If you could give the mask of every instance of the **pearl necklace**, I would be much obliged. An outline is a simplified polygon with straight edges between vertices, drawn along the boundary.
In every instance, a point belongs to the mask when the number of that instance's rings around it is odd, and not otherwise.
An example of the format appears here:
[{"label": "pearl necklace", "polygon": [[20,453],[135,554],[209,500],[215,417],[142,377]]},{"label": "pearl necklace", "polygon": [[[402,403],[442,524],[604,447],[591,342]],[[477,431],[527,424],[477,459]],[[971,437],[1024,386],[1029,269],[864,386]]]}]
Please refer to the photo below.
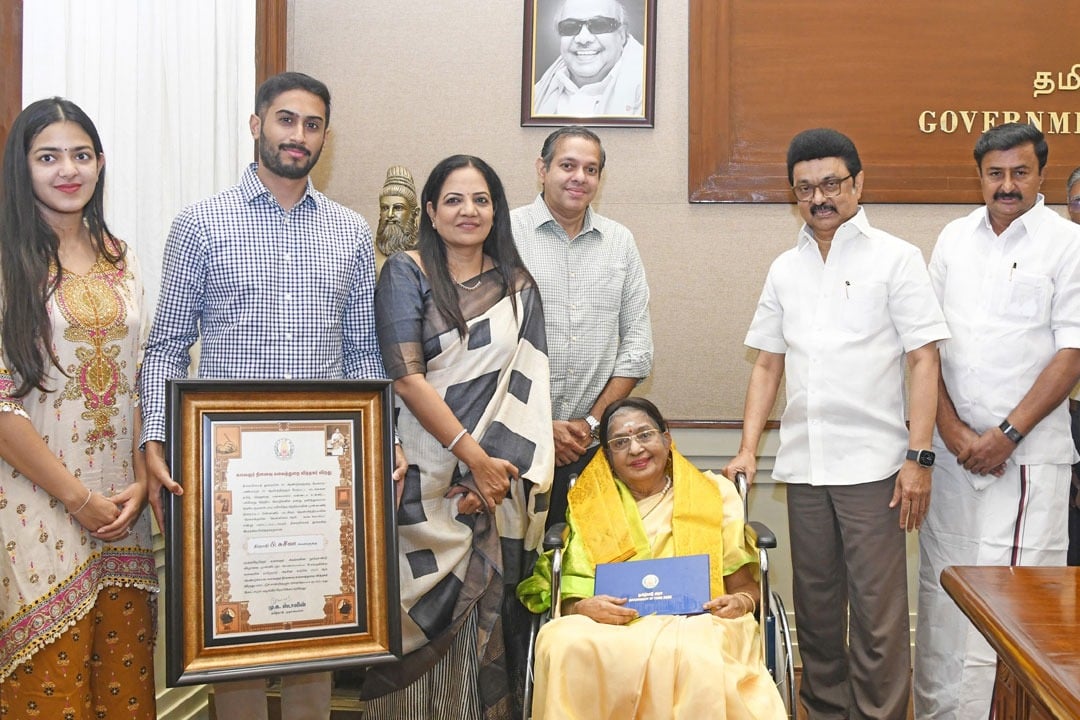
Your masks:
[{"label": "pearl necklace", "polygon": [[664,487],[660,493],[660,497],[652,507],[641,516],[642,520],[653,512],[661,504],[668,493],[671,489],[672,483],[670,476],[666,476],[666,482]]}]

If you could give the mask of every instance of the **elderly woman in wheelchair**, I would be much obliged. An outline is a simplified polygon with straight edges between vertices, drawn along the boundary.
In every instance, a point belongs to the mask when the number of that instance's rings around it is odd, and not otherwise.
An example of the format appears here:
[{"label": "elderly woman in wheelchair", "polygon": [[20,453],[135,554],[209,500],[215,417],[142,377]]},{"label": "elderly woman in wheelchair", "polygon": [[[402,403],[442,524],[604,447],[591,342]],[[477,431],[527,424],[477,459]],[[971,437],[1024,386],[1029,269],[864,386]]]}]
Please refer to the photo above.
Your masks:
[{"label": "elderly woman in wheelchair", "polygon": [[[664,418],[652,403],[641,398],[626,398],[610,405],[599,427],[602,450],[582,473],[569,493],[569,535],[561,563],[561,615],[543,626],[536,640],[533,718],[786,718],[787,714],[772,677],[762,662],[761,642],[754,614],[759,597],[756,554],[745,544],[742,502],[736,490],[726,478],[700,472],[673,448]],[[593,593],[597,564],[691,555],[708,555],[710,599],[702,604],[700,615],[638,615],[625,598]],[[544,612],[553,602],[551,555],[541,556],[533,574],[518,586],[518,597],[532,612]]]}]

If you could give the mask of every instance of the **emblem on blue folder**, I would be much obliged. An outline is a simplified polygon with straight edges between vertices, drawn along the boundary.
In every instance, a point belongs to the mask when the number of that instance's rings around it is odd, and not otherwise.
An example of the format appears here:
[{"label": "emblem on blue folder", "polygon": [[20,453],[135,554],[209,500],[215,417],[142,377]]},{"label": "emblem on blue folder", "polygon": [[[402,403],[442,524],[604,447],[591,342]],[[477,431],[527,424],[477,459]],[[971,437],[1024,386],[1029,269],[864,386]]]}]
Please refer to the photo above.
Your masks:
[{"label": "emblem on blue folder", "polygon": [[596,565],[595,594],[629,598],[626,606],[636,610],[642,616],[652,614],[688,615],[702,613],[702,605],[710,600],[709,566],[708,555],[698,555],[603,564]]}]

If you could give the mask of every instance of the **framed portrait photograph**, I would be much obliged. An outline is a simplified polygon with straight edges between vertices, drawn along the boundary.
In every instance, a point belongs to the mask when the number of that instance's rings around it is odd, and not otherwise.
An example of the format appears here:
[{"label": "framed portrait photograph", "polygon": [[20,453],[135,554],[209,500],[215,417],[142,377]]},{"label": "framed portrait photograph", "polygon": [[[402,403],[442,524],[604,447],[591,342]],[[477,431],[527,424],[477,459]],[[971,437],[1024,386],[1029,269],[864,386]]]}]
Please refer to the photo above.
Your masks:
[{"label": "framed portrait photograph", "polygon": [[167,392],[167,448],[172,477],[185,488],[182,496],[164,496],[166,552],[166,682],[170,687],[297,672],[309,672],[390,661],[401,653],[395,510],[391,475],[393,467],[393,398],[390,381],[243,381],[171,380]]},{"label": "framed portrait photograph", "polygon": [[525,0],[523,46],[521,120],[522,126],[552,126],[574,124],[604,126],[654,127],[654,109],[656,0]]}]

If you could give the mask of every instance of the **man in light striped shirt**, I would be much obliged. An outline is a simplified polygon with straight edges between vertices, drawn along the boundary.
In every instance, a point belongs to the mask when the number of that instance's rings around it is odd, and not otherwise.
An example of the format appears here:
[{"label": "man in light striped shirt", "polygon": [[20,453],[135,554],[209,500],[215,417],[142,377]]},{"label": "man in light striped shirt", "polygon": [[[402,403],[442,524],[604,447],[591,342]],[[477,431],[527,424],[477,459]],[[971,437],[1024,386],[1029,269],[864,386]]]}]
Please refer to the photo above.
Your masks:
[{"label": "man in light striped shirt", "polygon": [[564,521],[568,481],[582,470],[598,449],[596,438],[598,419],[610,403],[627,396],[651,371],[653,351],[648,288],[643,265],[631,233],[626,227],[594,212],[590,206],[597,193],[606,156],[598,136],[586,128],[572,126],[556,130],[547,137],[535,165],[543,190],[532,204],[515,209],[511,214],[515,239],[522,258],[538,284],[543,301],[551,372],[553,427],[557,463],[547,524]]}]

